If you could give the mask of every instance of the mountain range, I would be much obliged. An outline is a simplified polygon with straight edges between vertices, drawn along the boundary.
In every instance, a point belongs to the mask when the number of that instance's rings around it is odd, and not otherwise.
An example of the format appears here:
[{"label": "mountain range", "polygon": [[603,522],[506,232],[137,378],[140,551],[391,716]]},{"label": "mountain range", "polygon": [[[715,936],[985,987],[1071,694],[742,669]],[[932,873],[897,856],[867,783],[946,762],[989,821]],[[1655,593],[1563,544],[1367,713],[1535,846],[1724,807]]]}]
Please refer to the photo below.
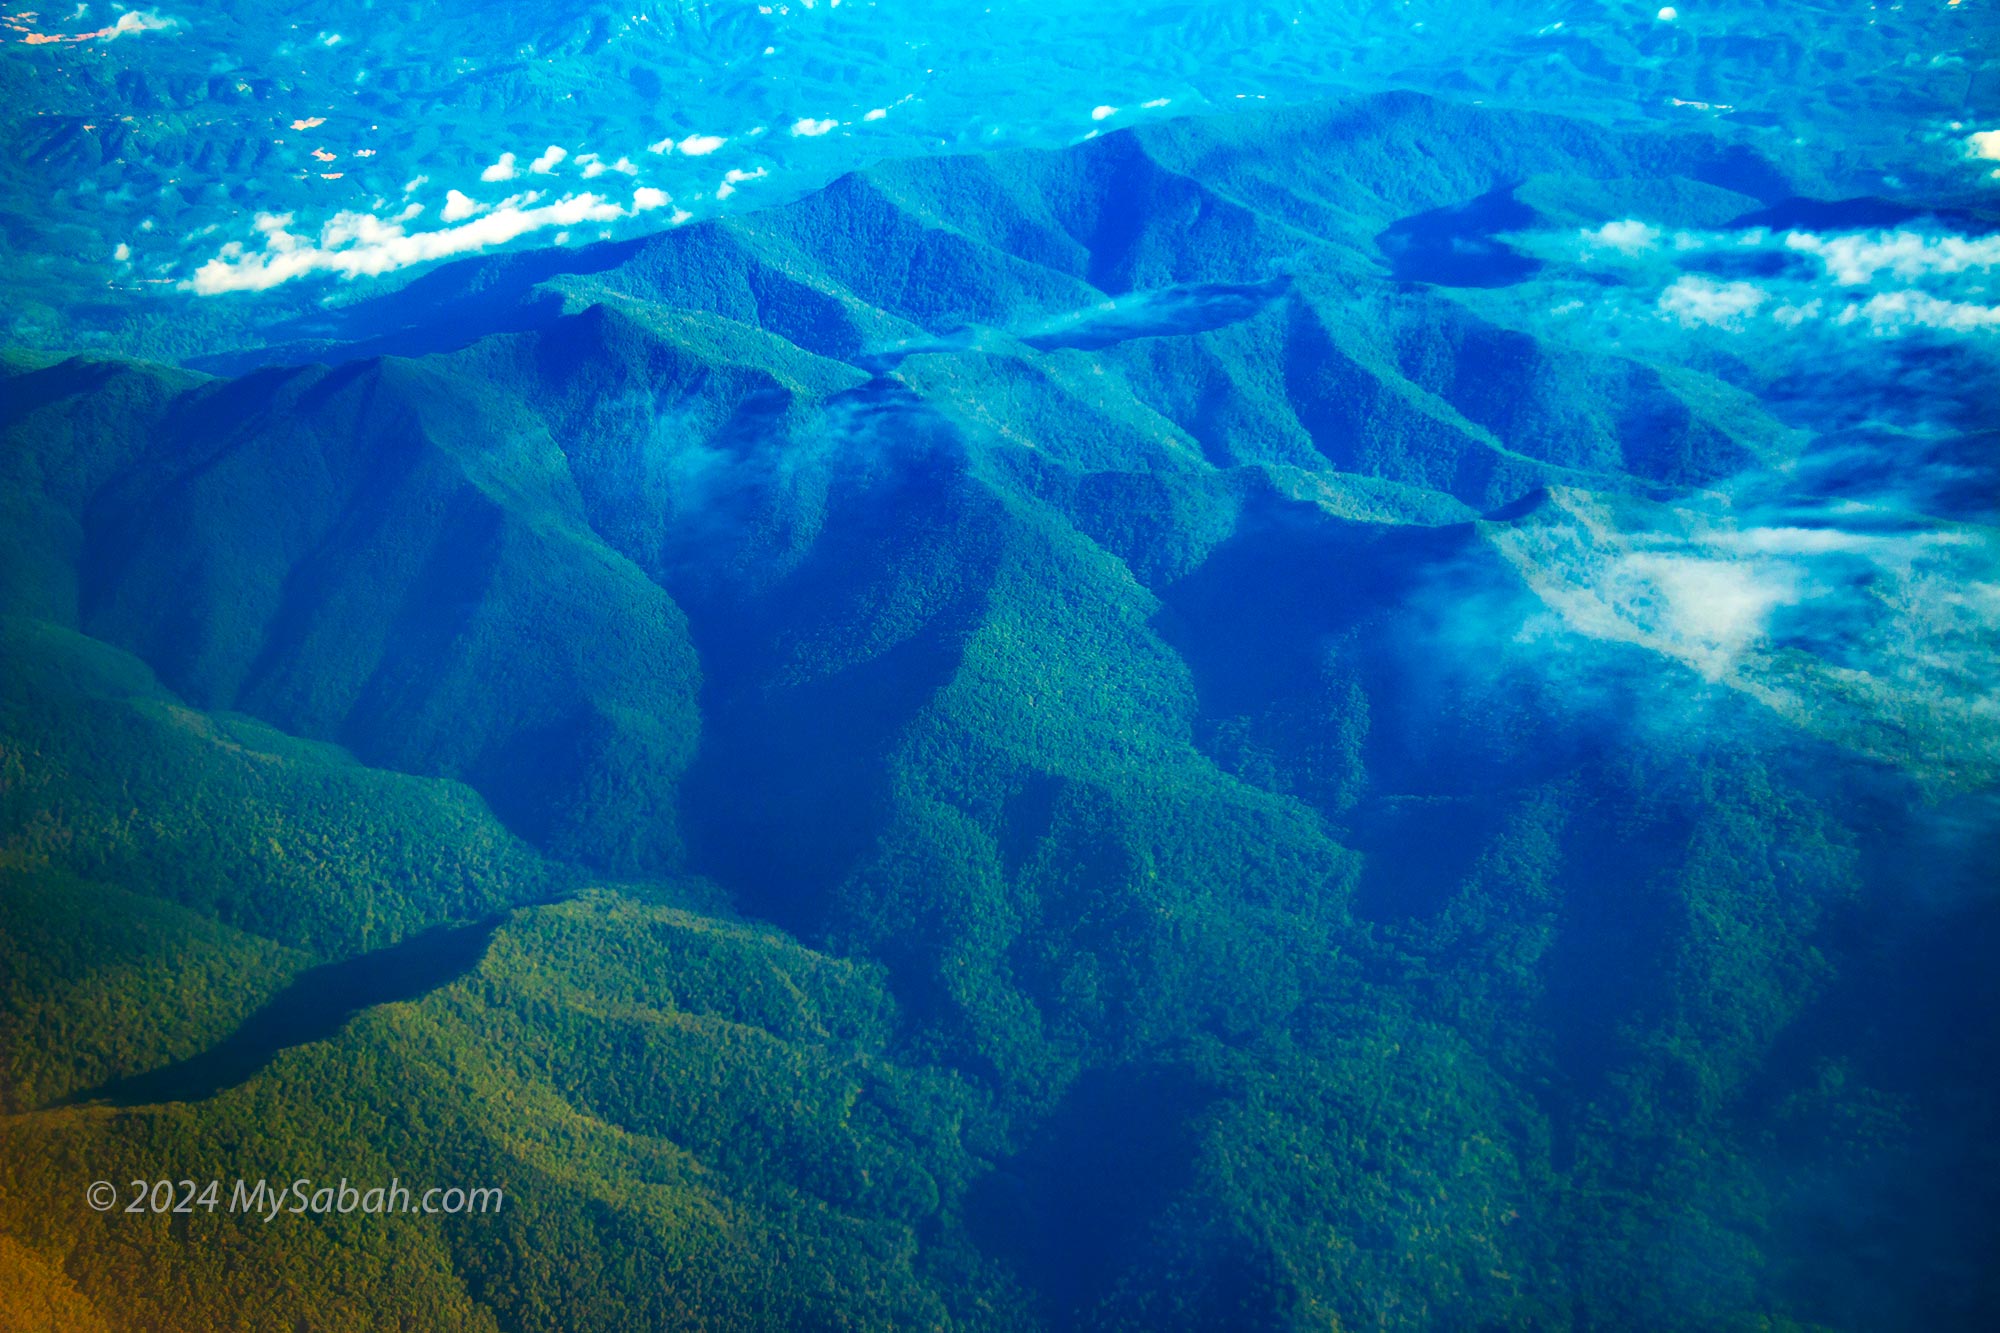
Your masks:
[{"label": "mountain range", "polygon": [[[632,1329],[1977,1328],[1994,1313],[1996,837],[1994,352],[1941,316],[1896,338],[1866,336],[1881,290],[1828,278],[1879,209],[1802,152],[1398,93],[1149,124],[1069,146],[887,161],[784,204],[630,238],[467,259],[181,363],[17,350],[0,379],[0,688],[0,1312],[75,1328],[349,1328]],[[422,1177],[505,1186],[508,1210],[477,1220],[96,1216],[74,1205],[79,1182],[161,1174]],[[1994,214],[1940,193],[1879,222],[1929,244],[1988,235]]]}]

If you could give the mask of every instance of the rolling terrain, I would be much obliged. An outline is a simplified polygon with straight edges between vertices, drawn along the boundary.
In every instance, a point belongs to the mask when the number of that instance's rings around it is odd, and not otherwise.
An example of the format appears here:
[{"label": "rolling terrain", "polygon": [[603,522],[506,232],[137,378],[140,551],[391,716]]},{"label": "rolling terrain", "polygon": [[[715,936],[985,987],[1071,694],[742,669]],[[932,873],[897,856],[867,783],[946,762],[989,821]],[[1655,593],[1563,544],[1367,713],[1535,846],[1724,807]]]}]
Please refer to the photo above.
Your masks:
[{"label": "rolling terrain", "polygon": [[[0,1314],[63,1328],[357,1328],[626,1329],[1983,1328],[1994,1311],[1995,834],[1993,348],[1944,321],[1893,333],[1784,232],[1860,263],[1825,172],[1708,136],[1392,94],[1147,125],[1071,146],[885,162],[778,207],[597,244],[481,257],[271,328],[267,341],[178,364],[15,352],[0,379],[0,922]],[[498,1217],[422,1219],[97,1216],[77,1200],[91,1179],[410,1176],[504,1186]],[[1939,194],[1888,223],[1938,246],[1986,236],[1993,216]]]}]

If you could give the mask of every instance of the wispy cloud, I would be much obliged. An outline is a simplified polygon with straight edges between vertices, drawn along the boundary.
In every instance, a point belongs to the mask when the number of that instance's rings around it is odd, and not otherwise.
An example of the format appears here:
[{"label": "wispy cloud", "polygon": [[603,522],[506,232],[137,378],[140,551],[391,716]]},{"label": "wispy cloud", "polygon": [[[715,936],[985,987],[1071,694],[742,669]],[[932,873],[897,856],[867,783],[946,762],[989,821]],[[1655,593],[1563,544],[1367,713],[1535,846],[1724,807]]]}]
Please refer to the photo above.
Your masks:
[{"label": "wispy cloud", "polygon": [[[108,41],[141,33],[170,30],[180,26],[179,20],[161,15],[154,11],[131,10],[124,13],[112,24],[90,32],[67,34],[29,33],[22,38],[23,42],[30,45]],[[30,13],[21,16],[25,19],[33,19],[34,15]]]},{"label": "wispy cloud", "polygon": [[[1719,493],[1668,505],[1558,490],[1547,507],[1523,522],[1494,526],[1489,537],[1562,630],[1598,640],[1635,645],[1683,665],[1706,681],[1752,697],[1796,725],[1848,747],[1941,777],[1974,780],[2000,771],[2000,544],[1986,528],[1929,519],[1873,501],[1783,495],[1783,478],[1763,477],[1745,489],[1780,490],[1778,497]],[[1530,616],[1520,633],[1540,634]]]},{"label": "wispy cloud", "polygon": [[649,146],[648,151],[655,153],[676,151],[685,156],[697,157],[710,155],[724,147],[728,141],[724,136],[697,133],[688,135],[677,142],[669,137]]},{"label": "wispy cloud", "polygon": [[[373,275],[504,244],[537,230],[621,221],[669,204],[664,191],[643,187],[635,191],[628,207],[596,193],[578,193],[541,205],[532,194],[509,199],[459,224],[427,231],[407,232],[402,224],[414,215],[410,210],[389,219],[366,213],[342,212],[326,223],[316,236],[293,233],[291,215],[260,214],[255,223],[262,242],[255,250],[234,242],[198,268],[184,286],[201,295],[269,289],[309,275],[326,274],[349,278]],[[464,195],[448,194],[447,213]]]},{"label": "wispy cloud", "polygon": [[1545,259],[1620,274],[1633,292],[1655,287],[1655,312],[1681,327],[1744,330],[1760,324],[1792,331],[1817,322],[1886,337],[1922,331],[1980,335],[2000,328],[2000,306],[1994,303],[1993,275],[2000,272],[2000,235],[1969,236],[1934,227],[1908,226],[1885,230],[1838,232],[1749,228],[1738,231],[1671,231],[1630,217],[1574,233],[1570,242],[1545,236],[1524,238],[1526,246]]},{"label": "wispy cloud", "polygon": [[1966,333],[2000,330],[2000,307],[1941,299],[1922,291],[1905,290],[1875,294],[1861,305],[1845,307],[1835,319],[1841,324],[1865,324],[1875,333],[1900,333],[1921,329]]},{"label": "wispy cloud", "polygon": [[1685,326],[1707,325],[1724,326],[1740,324],[1743,318],[1755,311],[1769,299],[1768,294],[1755,285],[1747,282],[1719,282],[1699,276],[1684,276],[1671,285],[1659,298],[1659,309]]},{"label": "wispy cloud", "polygon": [[613,162],[605,163],[597,153],[587,153],[576,158],[575,163],[580,169],[584,179],[593,179],[612,172],[628,175],[636,175],[639,168],[624,156]]},{"label": "wispy cloud", "polygon": [[1916,231],[1900,230],[1892,232],[1838,234],[1829,236],[1797,231],[1784,234],[1783,244],[1789,250],[1814,256],[1823,264],[1827,276],[1842,286],[1868,285],[1884,275],[1911,282],[1932,276],[1981,272],[2000,267],[2000,235],[1972,238],[1954,234],[1928,235]]},{"label": "wispy cloud", "polygon": [[1596,230],[1583,232],[1584,239],[1587,243],[1612,249],[1631,256],[1653,248],[1658,244],[1662,234],[1659,228],[1635,219],[1625,219],[1606,223]]}]

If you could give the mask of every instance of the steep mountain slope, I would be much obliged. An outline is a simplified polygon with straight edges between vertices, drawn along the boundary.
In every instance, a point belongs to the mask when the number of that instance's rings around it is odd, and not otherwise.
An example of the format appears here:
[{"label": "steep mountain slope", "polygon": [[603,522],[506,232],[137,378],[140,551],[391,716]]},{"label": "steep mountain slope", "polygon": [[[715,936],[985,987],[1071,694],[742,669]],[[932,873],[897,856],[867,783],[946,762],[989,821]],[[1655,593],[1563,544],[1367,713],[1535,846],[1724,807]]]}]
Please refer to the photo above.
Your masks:
[{"label": "steep mountain slope", "polygon": [[[1971,604],[1949,645],[1959,687],[1902,639],[1766,626],[1763,554],[1853,542],[1836,522],[1800,539],[1801,484],[1833,455],[1775,364],[1568,329],[1540,310],[1525,232],[1598,229],[1641,207],[1661,226],[1715,228],[1810,186],[1736,149],[1398,96],[1107,136],[1066,151],[885,165],[773,212],[610,245],[450,267],[315,331],[330,364],[177,369],[93,358],[12,362],[0,390],[6,488],[6,907],[32,967],[8,994],[5,1255],[39,1294],[133,1326],[245,1327],[244,1274],[308,1327],[365,1322],[373,1275],[392,1272],[414,1327],[563,1328],[1974,1327],[1991,1308],[1992,1051],[1991,910],[1993,728],[1968,691],[1991,631]],[[246,1172],[251,1158],[289,1176],[415,1175],[507,1188],[501,1217],[276,1231],[250,1219],[93,1218],[68,1204],[91,1178]],[[315,965],[501,917],[464,973],[272,1052],[240,1085],[159,1102],[131,1091],[250,1027]],[[1985,577],[1987,515],[1898,513],[1923,559],[1810,568],[1862,591],[1838,606],[1899,631],[1926,578]],[[109,1015],[160,995],[196,1011],[111,1038]]]}]

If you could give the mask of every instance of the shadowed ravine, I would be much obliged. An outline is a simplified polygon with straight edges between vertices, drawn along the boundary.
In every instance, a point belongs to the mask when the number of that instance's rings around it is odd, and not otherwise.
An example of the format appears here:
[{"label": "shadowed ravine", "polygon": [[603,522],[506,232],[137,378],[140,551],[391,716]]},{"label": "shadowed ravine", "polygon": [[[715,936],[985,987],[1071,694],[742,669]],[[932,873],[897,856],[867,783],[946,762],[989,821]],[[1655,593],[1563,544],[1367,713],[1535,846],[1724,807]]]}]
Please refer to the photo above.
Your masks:
[{"label": "shadowed ravine", "polygon": [[416,999],[464,974],[479,963],[504,916],[498,913],[471,924],[429,930],[389,947],[305,971],[220,1043],[191,1058],[60,1098],[54,1105],[104,1104],[122,1106],[201,1101],[247,1082],[287,1049],[335,1036],[352,1016],[377,1005]]}]

